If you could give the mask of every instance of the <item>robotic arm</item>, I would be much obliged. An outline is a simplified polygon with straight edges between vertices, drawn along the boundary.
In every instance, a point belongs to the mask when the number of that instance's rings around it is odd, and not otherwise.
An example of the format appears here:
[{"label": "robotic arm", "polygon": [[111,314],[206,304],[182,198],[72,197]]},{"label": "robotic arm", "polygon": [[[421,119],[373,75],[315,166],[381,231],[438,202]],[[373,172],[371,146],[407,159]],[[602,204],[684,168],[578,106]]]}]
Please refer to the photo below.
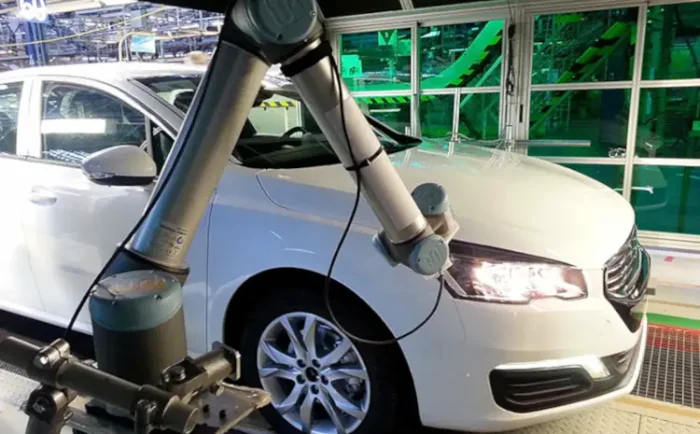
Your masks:
[{"label": "robotic arm", "polygon": [[[269,64],[280,63],[282,72],[290,78],[345,168],[360,181],[366,198],[384,229],[377,242],[394,261],[408,266],[419,274],[430,275],[438,273],[447,262],[448,248],[444,238],[435,234],[423,214],[443,214],[446,210],[444,193],[439,188],[423,187],[412,198],[392,166],[377,137],[337,73],[329,44],[323,40],[323,30],[317,19],[317,6],[314,0],[293,0],[277,1],[237,0],[229,12],[215,56],[196,96],[164,171],[169,180],[160,184],[161,193],[150,215],[129,245],[129,250],[153,263],[176,269],[182,268],[192,238],[249,112]],[[450,238],[456,229],[452,219],[441,235]]]},{"label": "robotic arm", "polygon": [[[316,0],[234,0],[228,12],[216,52],[198,89],[172,151],[165,164],[159,182],[140,222],[102,272],[89,298],[98,370],[77,365],[63,339],[39,350],[11,337],[0,342],[0,358],[27,370],[33,378],[43,384],[34,397],[54,402],[46,408],[56,409],[70,401],[72,390],[98,398],[95,407],[115,417],[130,417],[144,433],[159,425],[191,433],[199,414],[186,405],[199,405],[204,395],[221,391],[224,377],[238,379],[238,353],[221,346],[197,359],[188,358],[182,304],[182,287],[189,272],[184,260],[201,220],[246,121],[269,65],[278,63],[295,86],[346,170],[353,176],[384,229],[373,239],[376,246],[393,265],[403,264],[422,276],[438,275],[449,263],[448,242],[457,230],[443,189],[435,184],[424,184],[409,194],[372,129],[342,81],[319,21]],[[26,411],[33,419],[52,423],[34,424],[31,434],[51,432],[65,417],[35,413],[42,406],[28,405]],[[240,403],[248,399],[264,406],[258,394],[227,388]],[[95,390],[100,377],[106,382]],[[125,397],[116,403],[110,396]]]}]

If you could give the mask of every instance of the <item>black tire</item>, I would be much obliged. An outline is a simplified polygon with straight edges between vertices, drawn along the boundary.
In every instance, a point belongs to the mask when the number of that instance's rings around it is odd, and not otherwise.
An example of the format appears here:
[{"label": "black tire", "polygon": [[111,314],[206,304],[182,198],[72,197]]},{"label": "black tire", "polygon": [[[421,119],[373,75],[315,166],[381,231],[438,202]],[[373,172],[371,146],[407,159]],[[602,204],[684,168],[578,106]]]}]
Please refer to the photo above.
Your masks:
[{"label": "black tire", "polygon": [[[405,391],[409,380],[397,366],[396,356],[397,346],[374,346],[353,342],[366,367],[370,383],[370,401],[365,419],[351,434],[389,434],[403,430],[414,423],[415,418],[408,416],[402,409],[414,414],[413,407],[407,397],[412,395]],[[321,292],[293,290],[278,291],[266,297],[253,307],[245,324],[241,342],[243,383],[252,387],[262,388],[258,373],[256,356],[259,340],[270,323],[284,314],[295,312],[310,313],[332,322]],[[339,291],[334,291],[330,302],[334,313],[345,329],[358,336],[368,339],[387,339],[384,324],[379,324],[372,312],[368,312],[368,307],[355,298]],[[262,415],[278,434],[301,434],[302,432],[284,419],[271,404],[260,410]],[[397,422],[400,414],[401,423]]]}]

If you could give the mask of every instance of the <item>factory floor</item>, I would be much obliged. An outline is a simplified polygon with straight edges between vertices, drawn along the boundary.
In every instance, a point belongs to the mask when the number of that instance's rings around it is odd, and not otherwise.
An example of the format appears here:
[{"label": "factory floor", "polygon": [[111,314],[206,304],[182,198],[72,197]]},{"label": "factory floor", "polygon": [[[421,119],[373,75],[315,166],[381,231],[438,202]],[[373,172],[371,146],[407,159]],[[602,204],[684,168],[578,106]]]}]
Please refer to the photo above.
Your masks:
[{"label": "factory floor", "polygon": [[[646,355],[642,373],[633,394],[606,405],[566,419],[512,432],[521,434],[700,434],[700,331],[664,326],[650,325]],[[27,419],[19,408],[36,384],[16,371],[0,369],[0,434],[23,434]],[[237,432],[249,434],[267,434],[272,433],[257,415],[253,415],[237,428]],[[6,322],[0,324],[0,335],[7,334],[27,336],[23,333],[7,332],[15,328]],[[81,350],[89,351],[89,346],[87,341],[74,346],[79,355]],[[30,320],[17,318],[16,322],[21,323],[20,332],[27,329]],[[446,431],[426,429],[423,434],[452,434]],[[107,430],[96,434],[123,434]],[[34,331],[46,326],[37,324],[30,328]],[[66,428],[63,433],[72,434],[72,430]],[[45,337],[38,338],[48,340],[48,331]]]}]

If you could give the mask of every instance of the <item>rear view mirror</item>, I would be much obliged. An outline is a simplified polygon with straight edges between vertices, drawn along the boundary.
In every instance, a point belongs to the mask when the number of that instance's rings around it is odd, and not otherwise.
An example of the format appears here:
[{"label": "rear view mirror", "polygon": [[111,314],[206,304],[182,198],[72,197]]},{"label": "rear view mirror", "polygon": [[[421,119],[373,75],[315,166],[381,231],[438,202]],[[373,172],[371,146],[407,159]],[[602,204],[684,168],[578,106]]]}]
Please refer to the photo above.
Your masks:
[{"label": "rear view mirror", "polygon": [[127,145],[122,145],[106,149],[92,154],[83,161],[82,168],[85,175],[89,180],[97,184],[115,186],[144,186],[150,184],[156,176],[157,172],[156,165],[151,157],[137,146]]}]

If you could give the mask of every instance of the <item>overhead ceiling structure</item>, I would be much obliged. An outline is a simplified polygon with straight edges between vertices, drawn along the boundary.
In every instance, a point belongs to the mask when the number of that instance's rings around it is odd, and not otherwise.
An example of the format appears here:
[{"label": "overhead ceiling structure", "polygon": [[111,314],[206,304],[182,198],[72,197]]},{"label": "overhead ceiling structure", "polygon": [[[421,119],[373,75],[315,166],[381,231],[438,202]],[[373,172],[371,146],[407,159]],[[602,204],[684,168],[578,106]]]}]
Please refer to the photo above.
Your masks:
[{"label": "overhead ceiling structure", "polygon": [[[18,0],[0,0],[0,70],[34,65],[85,62],[117,61],[124,58],[144,60],[177,61],[189,52],[200,51],[210,53],[214,50],[223,21],[223,15],[232,0],[46,0],[46,9],[49,19],[37,26],[40,36],[28,27],[33,25],[19,17]],[[419,13],[425,10],[449,9],[459,4],[473,3],[477,0],[317,0],[320,7],[320,18],[330,23],[339,20],[354,21],[362,15],[370,14],[379,17],[396,13],[409,14]],[[136,53],[131,44],[135,38],[157,40],[154,54]],[[47,54],[42,58],[36,59],[34,46]],[[492,3],[504,2],[509,0],[480,0]],[[515,3],[525,0],[510,0]]]},{"label": "overhead ceiling structure", "polygon": [[[358,0],[350,1],[328,0],[317,0],[324,18],[334,18],[357,15],[417,9],[422,8],[460,4],[472,3],[477,0]],[[179,7],[204,10],[212,12],[224,13],[230,2],[227,0],[158,0],[159,2],[170,5]]]}]

